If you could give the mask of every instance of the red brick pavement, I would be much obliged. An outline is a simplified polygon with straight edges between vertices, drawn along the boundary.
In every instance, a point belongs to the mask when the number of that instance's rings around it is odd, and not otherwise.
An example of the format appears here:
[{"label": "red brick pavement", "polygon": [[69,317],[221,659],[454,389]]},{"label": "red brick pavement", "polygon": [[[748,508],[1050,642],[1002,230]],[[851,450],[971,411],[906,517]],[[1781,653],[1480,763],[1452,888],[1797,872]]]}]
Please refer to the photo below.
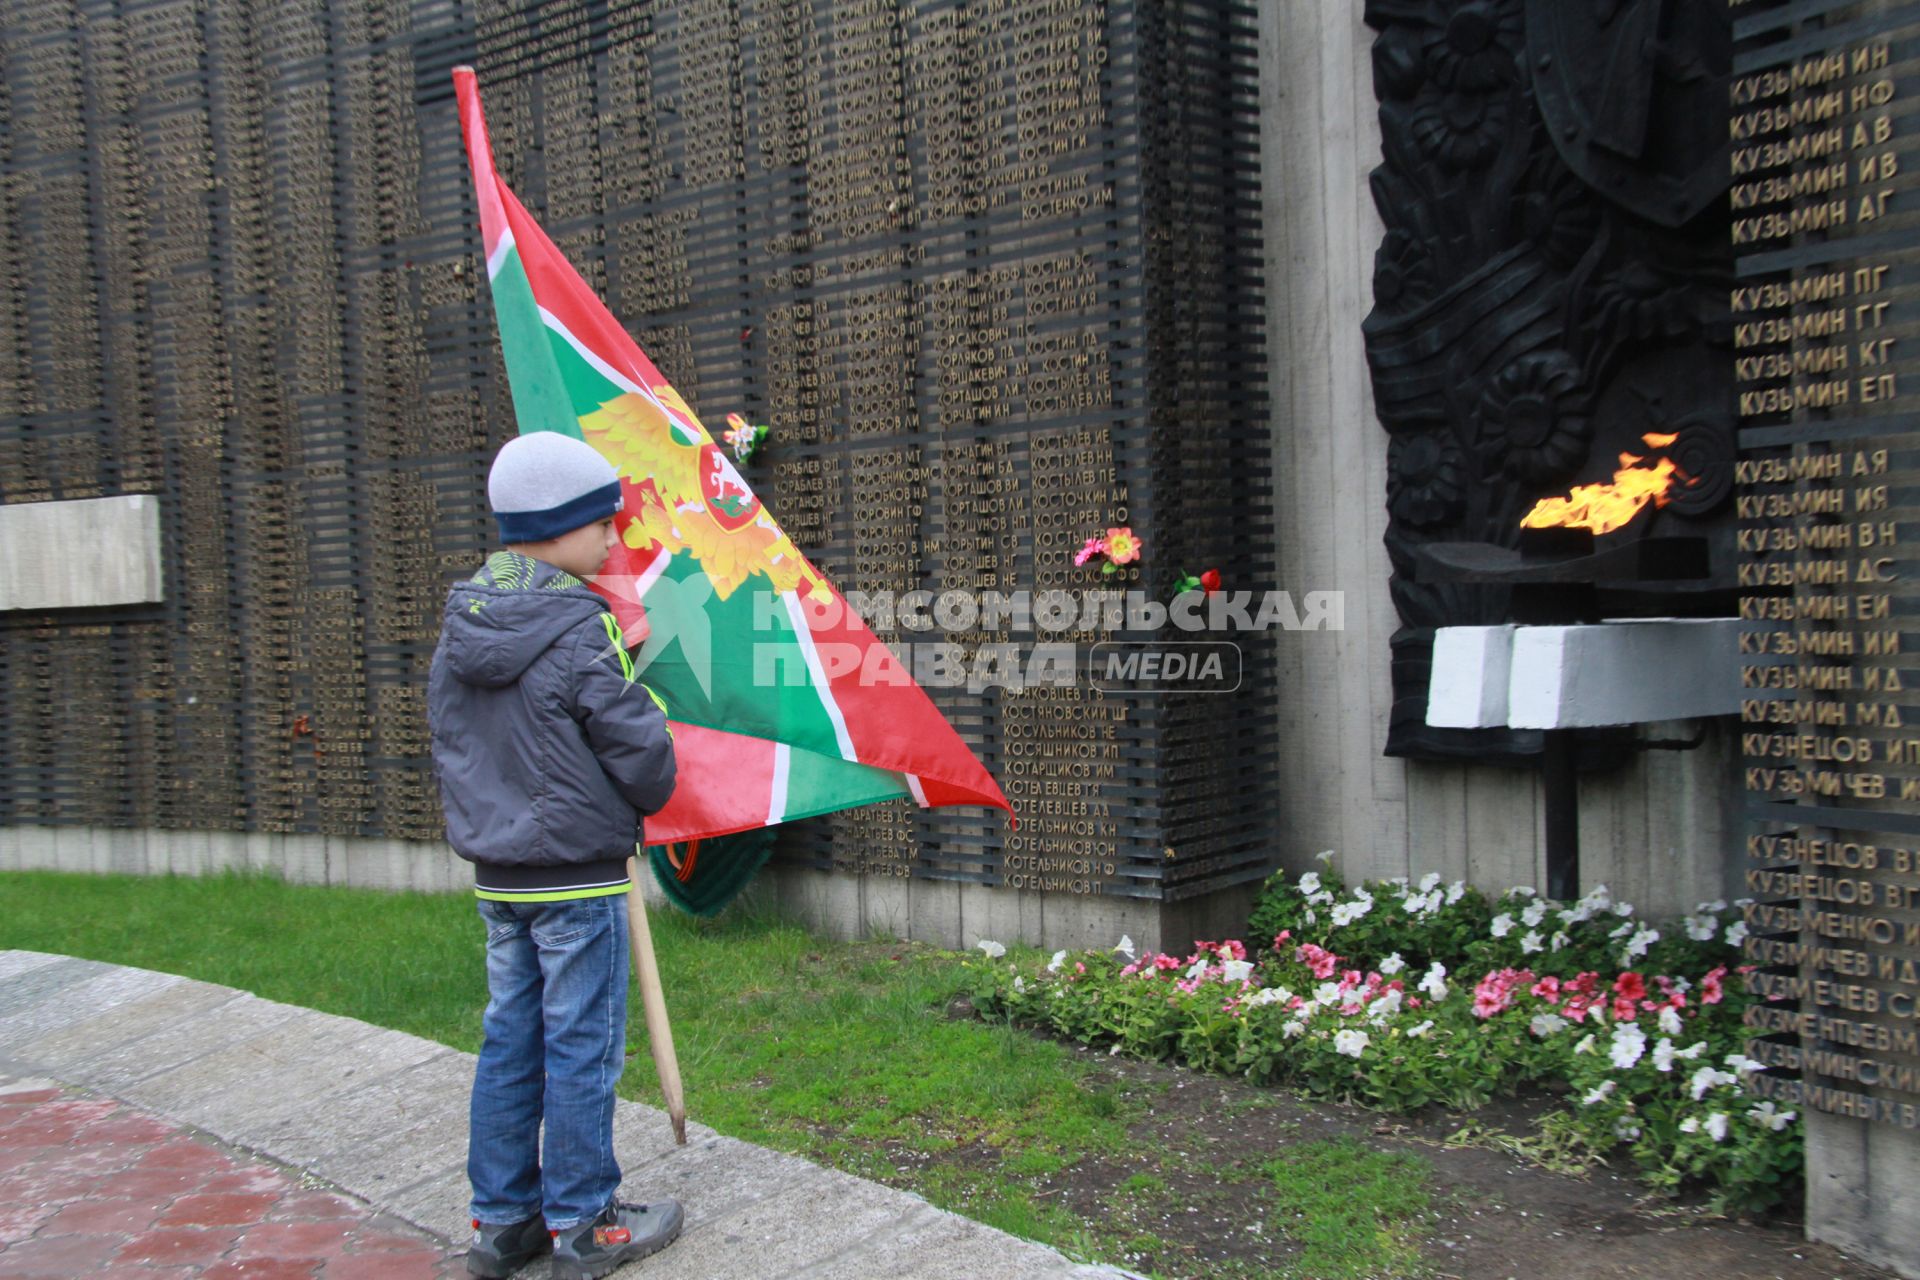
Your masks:
[{"label": "red brick pavement", "polygon": [[464,1245],[450,1251],[426,1234],[349,1196],[303,1187],[294,1172],[220,1147],[185,1130],[107,1099],[83,1097],[53,1087],[21,1089],[0,1090],[0,1276],[10,1280],[66,1280],[98,1274],[121,1280],[429,1280],[464,1275]]}]

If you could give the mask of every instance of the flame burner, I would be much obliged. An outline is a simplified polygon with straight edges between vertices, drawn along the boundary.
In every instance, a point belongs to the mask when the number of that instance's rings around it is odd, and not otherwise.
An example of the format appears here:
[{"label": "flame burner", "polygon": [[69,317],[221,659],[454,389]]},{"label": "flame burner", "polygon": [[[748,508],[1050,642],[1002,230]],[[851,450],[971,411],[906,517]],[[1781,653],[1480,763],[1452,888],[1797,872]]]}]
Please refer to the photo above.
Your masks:
[{"label": "flame burner", "polygon": [[[1650,534],[1635,531],[1636,520],[1613,532],[1599,534],[1588,528],[1560,526],[1519,529],[1516,547],[1482,543],[1433,543],[1422,548],[1416,565],[1421,582],[1506,586],[1511,589],[1507,619],[1519,626],[1560,626],[1600,623],[1604,617],[1618,616],[1622,604],[1655,602],[1643,617],[1684,601],[1703,606],[1710,612],[1727,612],[1724,594],[1715,590],[1713,543],[1707,534]],[[1578,778],[1581,736],[1593,730],[1543,729],[1538,760],[1544,795],[1548,895],[1564,901],[1579,897]],[[1636,744],[1616,729],[1615,740],[1625,748]]]}]

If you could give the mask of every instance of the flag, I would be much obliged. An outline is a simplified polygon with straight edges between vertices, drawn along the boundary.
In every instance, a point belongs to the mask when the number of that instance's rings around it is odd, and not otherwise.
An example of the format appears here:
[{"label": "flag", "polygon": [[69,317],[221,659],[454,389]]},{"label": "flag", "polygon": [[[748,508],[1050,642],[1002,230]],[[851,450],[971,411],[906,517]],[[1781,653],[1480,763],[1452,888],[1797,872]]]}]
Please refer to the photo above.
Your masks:
[{"label": "flag", "polygon": [[788,537],[693,413],[495,173],[474,73],[463,66],[452,73],[479,209],[486,263],[518,429],[563,431],[595,446],[620,472],[625,507],[615,522],[621,539],[595,585],[637,651],[635,669],[668,706],[678,765],[678,787],[666,808],[645,820],[645,842],[654,845],[718,836],[908,796],[920,806],[985,805],[1013,812],[1001,789],[907,671]]}]

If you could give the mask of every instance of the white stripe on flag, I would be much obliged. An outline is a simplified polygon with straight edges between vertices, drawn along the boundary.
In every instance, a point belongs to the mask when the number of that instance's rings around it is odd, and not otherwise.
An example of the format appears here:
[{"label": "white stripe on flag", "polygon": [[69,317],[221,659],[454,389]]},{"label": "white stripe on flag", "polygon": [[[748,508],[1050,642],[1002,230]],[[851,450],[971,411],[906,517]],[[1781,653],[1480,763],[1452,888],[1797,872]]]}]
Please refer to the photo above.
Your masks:
[{"label": "white stripe on flag", "polygon": [[776,825],[783,822],[787,806],[791,747],[784,743],[775,743],[772,775],[771,779],[767,825]]},{"label": "white stripe on flag", "polygon": [[686,418],[665,403],[653,390],[638,383],[632,376],[615,369],[570,332],[564,324],[542,306],[539,311],[544,323],[567,343],[583,359],[610,381],[629,393],[641,395],[653,404],[669,422],[686,436],[688,443],[698,443],[703,436],[710,442],[711,438],[699,424]]},{"label": "white stripe on flag", "polygon": [[650,388],[640,384],[633,377],[614,368],[572,334],[568,328],[543,306],[538,310],[545,324],[598,372],[628,393],[641,395],[655,406],[670,423],[687,437],[687,443],[698,443],[703,437],[711,443],[711,437],[699,423],[686,418],[667,404]]},{"label": "white stripe on flag", "polygon": [[842,712],[834,698],[797,591],[782,593],[790,620],[809,671],[812,683],[833,726],[842,759],[855,762],[857,758]]},{"label": "white stripe on flag", "polygon": [[543,306],[538,309],[542,321],[572,347],[577,354],[604,377],[629,393],[642,394],[661,408],[670,418],[675,416],[646,389],[630,376],[615,369],[573,335],[552,313]]},{"label": "white stripe on flag", "polygon": [[508,227],[503,229],[501,237],[494,251],[487,259],[487,266],[489,281],[496,277],[504,264],[506,256],[514,250],[516,245],[511,229]]},{"label": "white stripe on flag", "polygon": [[908,773],[902,775],[905,779],[914,800],[920,808],[928,808],[928,803],[919,775]]}]

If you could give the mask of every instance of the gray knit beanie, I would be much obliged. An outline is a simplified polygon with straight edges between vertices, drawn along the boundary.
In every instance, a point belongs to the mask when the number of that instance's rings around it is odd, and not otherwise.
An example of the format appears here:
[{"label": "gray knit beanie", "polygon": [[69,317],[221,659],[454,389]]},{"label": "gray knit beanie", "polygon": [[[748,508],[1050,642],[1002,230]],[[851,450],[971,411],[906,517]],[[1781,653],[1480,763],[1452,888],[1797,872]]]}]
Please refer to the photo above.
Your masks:
[{"label": "gray knit beanie", "polygon": [[488,498],[505,545],[546,541],[609,516],[623,508],[618,472],[598,451],[582,440],[554,431],[538,430],[510,439],[499,452],[489,473]]}]

